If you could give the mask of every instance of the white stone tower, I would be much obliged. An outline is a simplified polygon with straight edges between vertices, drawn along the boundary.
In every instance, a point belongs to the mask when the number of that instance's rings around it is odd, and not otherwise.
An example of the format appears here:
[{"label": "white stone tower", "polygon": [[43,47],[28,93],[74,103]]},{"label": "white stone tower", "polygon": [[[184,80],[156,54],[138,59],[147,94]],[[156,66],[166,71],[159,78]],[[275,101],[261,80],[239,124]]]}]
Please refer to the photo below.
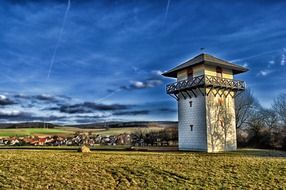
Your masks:
[{"label": "white stone tower", "polygon": [[166,89],[167,93],[175,98],[178,102],[178,116],[179,150],[186,150],[212,152],[227,151],[236,150],[237,146],[236,139],[235,108],[234,99],[239,93],[245,89],[245,81],[233,80],[233,75],[245,72],[249,69],[236,65],[207,54],[201,54],[186,62],[162,74],[165,75],[163,76],[177,78],[177,82],[167,85]]}]

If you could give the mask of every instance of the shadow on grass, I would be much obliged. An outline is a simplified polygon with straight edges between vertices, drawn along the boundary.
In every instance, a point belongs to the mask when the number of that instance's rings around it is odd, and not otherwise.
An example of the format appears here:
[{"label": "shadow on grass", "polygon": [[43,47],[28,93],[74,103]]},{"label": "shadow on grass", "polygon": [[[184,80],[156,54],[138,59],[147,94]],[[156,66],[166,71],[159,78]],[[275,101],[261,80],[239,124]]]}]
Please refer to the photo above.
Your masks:
[{"label": "shadow on grass", "polygon": [[229,153],[236,155],[244,155],[248,156],[263,157],[286,157],[286,152],[284,151],[275,150],[259,149],[238,149],[237,151],[231,152]]}]

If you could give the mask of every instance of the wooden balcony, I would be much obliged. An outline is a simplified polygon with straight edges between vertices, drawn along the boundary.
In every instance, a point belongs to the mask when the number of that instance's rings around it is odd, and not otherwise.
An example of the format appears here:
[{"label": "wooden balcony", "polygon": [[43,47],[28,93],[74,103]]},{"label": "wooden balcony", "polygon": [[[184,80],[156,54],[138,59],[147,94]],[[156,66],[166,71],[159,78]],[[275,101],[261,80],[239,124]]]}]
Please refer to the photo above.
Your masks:
[{"label": "wooden balcony", "polygon": [[[180,93],[185,97],[183,92],[189,96],[192,94],[196,96],[196,93],[193,91],[197,89],[204,95],[209,94],[212,90],[213,89],[217,89],[222,90],[224,94],[219,94],[221,95],[225,94],[224,92],[227,91],[229,95],[231,91],[236,93],[236,92],[245,90],[245,82],[243,81],[224,78],[213,76],[206,75],[203,75],[195,77],[191,80],[184,80],[167,85],[166,88],[167,94],[172,95],[176,95],[174,96],[178,99],[177,93],[178,94]],[[208,92],[206,92],[206,88],[208,88]]]}]

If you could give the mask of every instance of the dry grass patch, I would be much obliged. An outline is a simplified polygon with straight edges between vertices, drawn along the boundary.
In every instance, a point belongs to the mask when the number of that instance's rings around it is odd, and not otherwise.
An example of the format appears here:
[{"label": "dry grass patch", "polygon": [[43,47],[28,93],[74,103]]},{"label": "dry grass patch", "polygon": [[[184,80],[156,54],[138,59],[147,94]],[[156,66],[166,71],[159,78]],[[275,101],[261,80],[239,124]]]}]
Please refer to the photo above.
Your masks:
[{"label": "dry grass patch", "polygon": [[181,152],[167,153],[133,152],[106,152],[96,151],[89,154],[85,154],[68,151],[39,151],[17,150],[0,150],[0,189],[159,189],[184,189],[189,188],[204,189],[209,188],[213,189],[230,188],[255,189],[263,188],[264,189],[282,189],[286,187],[286,161],[285,157],[259,157],[242,153],[215,154],[193,153],[179,153]]}]

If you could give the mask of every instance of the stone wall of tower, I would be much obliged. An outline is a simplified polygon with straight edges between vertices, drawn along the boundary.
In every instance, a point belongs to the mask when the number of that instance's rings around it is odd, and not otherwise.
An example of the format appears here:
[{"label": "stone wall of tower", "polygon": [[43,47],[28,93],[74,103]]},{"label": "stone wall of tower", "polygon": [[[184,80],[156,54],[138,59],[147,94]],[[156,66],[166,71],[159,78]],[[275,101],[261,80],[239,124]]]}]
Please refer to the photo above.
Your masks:
[{"label": "stone wall of tower", "polygon": [[[207,139],[206,130],[205,107],[205,97],[201,95],[200,91],[196,91],[196,94],[198,94],[198,97],[189,98],[185,99],[181,96],[178,102],[178,121],[179,121],[178,125],[179,149],[182,150],[190,150],[207,151]],[[193,68],[193,73],[194,77],[204,74],[204,65],[199,65],[194,67]],[[177,73],[177,80],[179,81],[187,79],[187,70],[183,70]],[[190,101],[192,101],[192,106],[190,106]],[[191,125],[193,126],[191,130]]]},{"label": "stone wall of tower", "polygon": [[[185,99],[181,97],[178,103],[178,122],[179,120],[178,126],[179,146],[179,150],[207,151],[208,146],[207,145],[206,122],[205,96],[200,95],[191,99],[189,98]],[[197,94],[201,94],[198,91]],[[191,100],[191,106],[189,105]]]},{"label": "stone wall of tower", "polygon": [[234,100],[230,95],[226,97],[217,95],[210,94],[206,98],[206,114],[207,140],[208,152],[231,151],[236,150],[237,147],[236,138],[235,113]]},{"label": "stone wall of tower", "polygon": [[[179,150],[194,150],[211,152],[228,151],[236,150],[237,147],[236,142],[235,113],[234,100],[229,94],[226,98],[222,95],[224,91],[213,89],[211,93],[207,96],[203,96],[197,89],[196,91],[197,97],[184,99],[181,95],[178,104],[178,122]],[[210,66],[199,65],[193,67],[193,76],[199,76],[203,74],[212,76],[216,76],[216,67]],[[187,79],[187,69],[177,72],[177,80],[179,81]],[[223,78],[233,79],[232,71],[227,69],[223,69]],[[192,101],[192,106],[190,106],[190,101]]]}]

